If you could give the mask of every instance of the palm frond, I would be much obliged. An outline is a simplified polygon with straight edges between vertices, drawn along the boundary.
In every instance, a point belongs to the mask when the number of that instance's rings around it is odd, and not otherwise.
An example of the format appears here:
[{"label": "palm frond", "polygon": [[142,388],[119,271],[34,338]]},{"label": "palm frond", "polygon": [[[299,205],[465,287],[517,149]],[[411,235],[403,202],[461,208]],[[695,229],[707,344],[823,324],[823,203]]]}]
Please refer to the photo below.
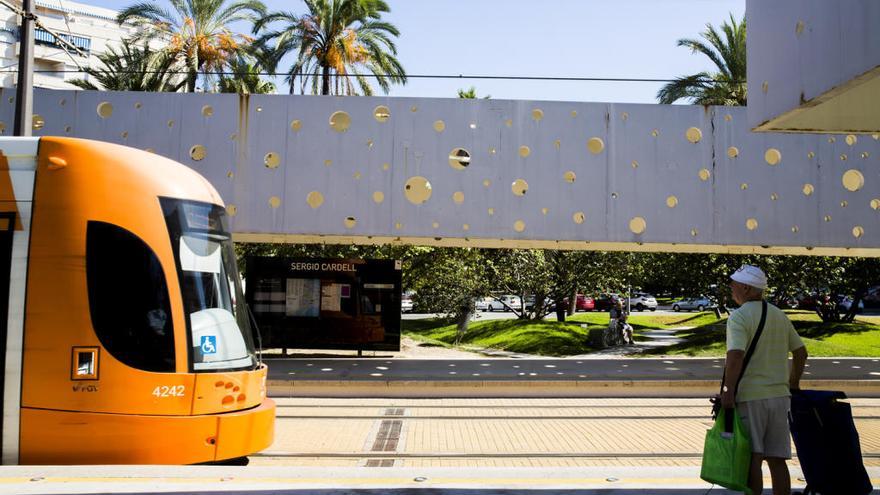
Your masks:
[{"label": "palm frond", "polygon": [[714,64],[717,71],[713,73],[704,71],[693,75],[680,77],[662,87],[657,94],[658,102],[665,104],[670,104],[678,100],[689,99],[692,103],[704,105],[745,105],[747,100],[746,75],[746,22],[744,17],[738,24],[731,14],[729,20],[722,23],[720,31],[710,24],[706,25],[706,30],[700,35],[704,41],[686,38],[677,40],[677,46],[689,47],[693,53],[702,53]]}]

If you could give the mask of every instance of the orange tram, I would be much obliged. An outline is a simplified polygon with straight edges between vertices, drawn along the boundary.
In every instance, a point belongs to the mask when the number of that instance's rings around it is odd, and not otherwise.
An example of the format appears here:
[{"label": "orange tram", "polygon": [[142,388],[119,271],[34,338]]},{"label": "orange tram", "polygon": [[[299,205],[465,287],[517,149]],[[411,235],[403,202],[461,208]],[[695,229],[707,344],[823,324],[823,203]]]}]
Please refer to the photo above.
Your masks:
[{"label": "orange tram", "polygon": [[256,352],[223,203],[217,191],[198,173],[180,164],[145,151],[88,140],[46,137],[38,138],[0,138],[0,367],[3,371],[0,437],[2,464],[185,464],[238,461],[269,446],[274,438],[275,403],[266,397],[266,369]]}]

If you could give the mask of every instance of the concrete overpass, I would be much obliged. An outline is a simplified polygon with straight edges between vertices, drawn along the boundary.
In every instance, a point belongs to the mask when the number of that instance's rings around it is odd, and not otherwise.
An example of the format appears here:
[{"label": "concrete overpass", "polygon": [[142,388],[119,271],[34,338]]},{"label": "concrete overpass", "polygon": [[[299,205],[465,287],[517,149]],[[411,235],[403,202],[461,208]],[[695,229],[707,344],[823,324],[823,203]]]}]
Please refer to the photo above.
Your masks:
[{"label": "concrete overpass", "polygon": [[[880,134],[781,134],[752,132],[746,108],[562,102],[409,98],[99,92],[37,90],[35,106],[37,133],[105,140],[156,152],[195,168],[213,183],[226,201],[237,240],[269,242],[394,243],[453,246],[876,256],[880,251]],[[0,122],[11,122],[14,102],[11,91],[0,91]]]}]

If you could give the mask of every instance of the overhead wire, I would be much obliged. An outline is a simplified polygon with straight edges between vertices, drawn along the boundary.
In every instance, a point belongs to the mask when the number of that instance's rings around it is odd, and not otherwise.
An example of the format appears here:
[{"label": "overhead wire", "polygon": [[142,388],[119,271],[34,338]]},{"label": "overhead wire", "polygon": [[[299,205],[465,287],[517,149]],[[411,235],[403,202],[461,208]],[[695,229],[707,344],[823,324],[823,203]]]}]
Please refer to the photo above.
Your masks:
[{"label": "overhead wire", "polygon": [[[633,82],[656,83],[673,82],[677,79],[660,78],[595,77],[563,76],[535,76],[460,74],[456,75],[444,74],[405,74],[406,79],[468,79],[501,80],[546,81],[579,82]],[[278,76],[289,76],[292,74],[286,72],[263,71],[246,73],[233,71],[211,71],[212,75],[241,75]],[[157,70],[140,70],[138,71],[115,71],[120,74],[153,74],[157,73],[172,74],[188,74],[190,71],[180,70],[163,71]],[[86,70],[62,69],[34,70],[39,73],[82,73]],[[392,77],[387,75],[361,74],[360,77],[377,78]],[[713,84],[722,82],[709,79],[697,79],[696,82]],[[332,77],[358,77],[358,75],[350,74],[339,74]],[[745,83],[745,81],[723,81],[727,83]],[[293,74],[297,78],[305,74]]]}]

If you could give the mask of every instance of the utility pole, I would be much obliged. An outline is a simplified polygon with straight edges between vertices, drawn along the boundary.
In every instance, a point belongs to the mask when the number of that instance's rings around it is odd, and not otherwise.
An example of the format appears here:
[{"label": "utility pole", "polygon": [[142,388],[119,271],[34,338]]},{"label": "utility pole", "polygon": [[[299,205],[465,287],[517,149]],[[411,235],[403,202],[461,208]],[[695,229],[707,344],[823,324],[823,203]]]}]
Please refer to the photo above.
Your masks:
[{"label": "utility pole", "polygon": [[33,0],[23,0],[19,41],[19,54],[18,77],[15,106],[14,130],[14,136],[32,136],[33,100],[33,62],[34,40],[34,23],[35,17],[33,9]]}]

